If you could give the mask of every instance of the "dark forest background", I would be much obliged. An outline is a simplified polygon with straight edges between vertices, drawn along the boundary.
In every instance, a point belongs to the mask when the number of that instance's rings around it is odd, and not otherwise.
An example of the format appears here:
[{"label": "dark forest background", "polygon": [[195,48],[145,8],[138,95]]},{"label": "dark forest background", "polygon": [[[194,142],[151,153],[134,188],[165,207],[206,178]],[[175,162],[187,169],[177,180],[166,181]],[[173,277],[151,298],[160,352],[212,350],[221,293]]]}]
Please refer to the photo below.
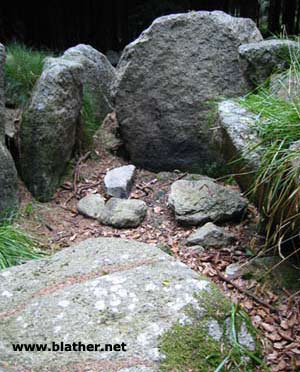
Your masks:
[{"label": "dark forest background", "polygon": [[47,48],[55,50],[62,50],[80,43],[89,44],[102,51],[113,50],[119,51],[126,45],[133,40],[159,16],[173,13],[184,12],[192,10],[222,10],[233,15],[252,18],[260,28],[265,37],[282,32],[283,24],[288,34],[298,34],[300,26],[300,0],[103,0],[88,0],[76,2],[60,1],[55,0],[36,3],[29,1],[23,1],[18,3],[5,0],[0,3],[0,42],[5,43],[15,40],[37,48]]}]

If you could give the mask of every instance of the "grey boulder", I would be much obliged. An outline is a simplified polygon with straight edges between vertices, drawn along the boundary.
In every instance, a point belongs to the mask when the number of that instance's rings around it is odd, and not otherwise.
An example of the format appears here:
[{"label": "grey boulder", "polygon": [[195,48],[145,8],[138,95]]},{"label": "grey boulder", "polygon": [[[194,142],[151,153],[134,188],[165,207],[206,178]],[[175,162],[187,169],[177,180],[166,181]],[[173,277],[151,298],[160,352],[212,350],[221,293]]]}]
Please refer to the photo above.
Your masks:
[{"label": "grey boulder", "polygon": [[258,117],[243,107],[238,102],[231,100],[219,102],[217,115],[218,119],[213,138],[216,145],[223,157],[229,165],[238,183],[243,191],[248,191],[253,182],[256,173],[259,168],[262,154],[262,151],[259,145],[261,141],[255,130],[255,124]]},{"label": "grey boulder", "polygon": [[100,211],[98,219],[101,224],[108,225],[117,228],[137,227],[141,224],[145,217],[147,212],[147,206],[145,202],[141,200],[131,199],[128,200],[124,199],[112,198],[105,204],[105,208]]},{"label": "grey boulder", "polygon": [[168,200],[168,205],[174,210],[176,222],[186,225],[202,225],[208,222],[222,222],[240,219],[245,211],[247,205],[245,199],[242,198],[238,192],[233,190],[230,188],[219,185],[211,179],[205,179],[197,181],[192,181],[178,180],[172,184]]},{"label": "grey boulder", "polygon": [[63,55],[64,59],[70,60],[81,64],[83,68],[83,74],[82,76],[84,89],[90,97],[90,101],[96,116],[100,124],[101,124],[106,115],[112,111],[113,111],[113,107],[111,91],[111,86],[115,78],[115,70],[105,55],[93,48],[91,45],[80,44],[68,49]]},{"label": "grey boulder", "polygon": [[88,217],[97,219],[105,206],[105,199],[99,194],[89,194],[83,198],[79,201],[77,206],[78,212]]},{"label": "grey boulder", "polygon": [[188,237],[186,244],[189,246],[199,245],[205,248],[220,248],[228,246],[232,244],[236,240],[233,234],[228,233],[225,229],[214,224],[209,222],[203,226],[199,228]]},{"label": "grey boulder", "polygon": [[107,172],[104,178],[104,182],[106,193],[111,196],[118,198],[128,198],[130,194],[136,170],[135,165],[129,165],[115,168]]},{"label": "grey boulder", "polygon": [[77,63],[60,58],[49,58],[45,64],[42,74],[34,89],[30,103],[23,115],[20,133],[20,167],[23,180],[34,197],[41,201],[49,201],[56,190],[64,173],[73,152],[82,103],[82,85],[81,80],[82,66]]},{"label": "grey boulder", "polygon": [[270,77],[272,73],[282,71],[289,67],[290,54],[299,55],[299,43],[288,40],[263,40],[265,41],[255,42],[239,46],[239,54],[242,68],[246,77],[250,83],[254,86],[262,84]]},{"label": "grey boulder", "polygon": [[219,11],[209,12],[202,11],[164,16],[155,20],[150,27],[141,34],[139,38],[126,47],[117,68],[117,78],[114,86],[115,106],[122,136],[130,161],[139,166],[157,171],[179,169],[198,173],[202,171],[207,171],[212,163],[219,163],[220,158],[211,144],[211,126],[213,126],[214,101],[220,97],[238,97],[248,92],[249,86],[239,65],[238,48],[241,44],[263,40],[254,22],[250,19],[236,18]]},{"label": "grey boulder", "polygon": [[5,125],[5,106],[4,89],[5,91],[4,84],[4,67],[6,59],[6,55],[4,46],[0,43],[0,142],[4,143]]},{"label": "grey boulder", "polygon": [[5,218],[11,216],[17,209],[19,205],[19,198],[18,177],[14,162],[11,155],[4,144],[0,140],[0,221]]},{"label": "grey boulder", "polygon": [[[125,372],[158,372],[166,356],[161,350],[163,336],[175,327],[195,327],[204,335],[203,342],[214,342],[217,350],[221,350],[221,345],[230,343],[230,338],[225,339],[230,327],[231,302],[207,279],[200,276],[185,265],[153,246],[120,239],[99,238],[90,239],[65,249],[48,259],[33,261],[0,272],[0,368],[10,371],[51,372],[71,372],[75,371],[104,372],[120,371]],[[65,346],[80,342],[85,345],[90,344],[126,344],[126,351],[91,351],[87,352],[69,351],[56,352],[47,350],[42,352],[25,352],[13,351],[12,344],[25,343],[46,344],[51,350],[53,341],[57,343],[63,342]],[[203,348],[197,339],[197,350]],[[254,339],[246,332],[252,341],[251,351]],[[218,358],[223,359],[221,353]]]}]

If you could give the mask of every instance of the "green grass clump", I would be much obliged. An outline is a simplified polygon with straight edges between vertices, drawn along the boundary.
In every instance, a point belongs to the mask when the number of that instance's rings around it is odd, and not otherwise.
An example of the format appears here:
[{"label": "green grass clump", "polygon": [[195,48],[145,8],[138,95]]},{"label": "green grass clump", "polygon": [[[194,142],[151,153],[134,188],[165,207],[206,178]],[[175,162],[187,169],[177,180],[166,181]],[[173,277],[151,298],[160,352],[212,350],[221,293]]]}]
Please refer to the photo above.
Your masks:
[{"label": "green grass clump", "polygon": [[19,264],[23,263],[30,260],[43,257],[45,253],[38,249],[37,244],[29,237],[22,232],[17,229],[10,224],[5,223],[0,225],[0,270]]},{"label": "green grass clump", "polygon": [[93,136],[101,124],[97,118],[96,113],[95,106],[92,95],[88,90],[89,89],[84,88],[83,93],[83,97],[81,113],[81,140],[83,149],[88,149],[92,144],[93,140]]},{"label": "green grass clump", "polygon": [[36,51],[20,43],[12,43],[6,46],[6,54],[7,56],[4,70],[5,74],[5,89],[6,99],[9,104],[16,107],[24,107],[29,99],[33,88],[37,80],[41,74],[45,58],[51,55],[51,53],[44,51]]},{"label": "green grass clump", "polygon": [[299,234],[299,221],[300,183],[300,142],[296,142],[300,140],[300,98],[289,96],[289,81],[300,78],[299,60],[291,55],[292,64],[284,76],[283,80],[287,94],[286,99],[278,97],[265,88],[261,88],[256,92],[247,96],[240,101],[243,106],[257,115],[255,129],[261,141],[259,148],[261,156],[261,162],[253,184],[249,192],[259,209],[263,228],[266,235],[266,246],[277,246],[280,250],[283,242],[290,241]]}]

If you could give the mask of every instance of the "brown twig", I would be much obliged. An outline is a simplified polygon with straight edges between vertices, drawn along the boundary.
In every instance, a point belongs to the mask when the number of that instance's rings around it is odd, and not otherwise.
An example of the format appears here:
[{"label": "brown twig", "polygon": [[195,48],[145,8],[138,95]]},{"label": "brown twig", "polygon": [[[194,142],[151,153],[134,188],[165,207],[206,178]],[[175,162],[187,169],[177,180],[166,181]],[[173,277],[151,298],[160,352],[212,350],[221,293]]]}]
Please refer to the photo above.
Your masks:
[{"label": "brown twig", "polygon": [[231,280],[224,276],[218,269],[214,268],[221,280],[222,280],[233,286],[235,288],[240,292],[253,299],[258,303],[266,307],[272,312],[278,314],[278,310],[276,309],[272,306],[259,298],[243,288],[236,284]]},{"label": "brown twig", "polygon": [[73,192],[76,197],[77,191],[77,185],[80,173],[80,166],[82,162],[83,162],[90,156],[91,152],[92,151],[88,151],[85,155],[81,156],[77,162],[77,163],[74,170],[73,175]]}]

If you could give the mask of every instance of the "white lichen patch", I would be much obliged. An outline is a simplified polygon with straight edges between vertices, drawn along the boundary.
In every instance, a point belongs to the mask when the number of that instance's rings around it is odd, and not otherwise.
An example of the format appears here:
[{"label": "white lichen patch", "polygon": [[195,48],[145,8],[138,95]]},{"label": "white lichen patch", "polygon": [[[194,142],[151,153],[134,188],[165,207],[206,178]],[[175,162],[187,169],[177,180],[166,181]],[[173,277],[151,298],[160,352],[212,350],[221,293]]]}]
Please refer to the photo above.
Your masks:
[{"label": "white lichen patch", "polygon": [[1,277],[2,276],[5,278],[9,277],[11,274],[11,272],[7,271],[3,271],[5,272],[1,273]]},{"label": "white lichen patch", "polygon": [[147,285],[146,283],[145,290],[146,291],[154,291],[158,289],[158,287],[153,283],[148,283]]},{"label": "white lichen patch", "polygon": [[132,303],[128,306],[128,310],[131,311],[133,311],[136,307],[137,306],[133,303]]},{"label": "white lichen patch", "polygon": [[54,334],[55,334],[60,332],[62,328],[61,326],[57,326],[55,327],[54,328],[54,332],[53,330]]},{"label": "white lichen patch", "polygon": [[106,297],[108,293],[108,291],[106,289],[98,287],[99,288],[95,288],[93,294],[94,292],[95,297]]},{"label": "white lichen patch", "polygon": [[60,320],[64,318],[65,314],[66,313],[61,313],[55,318],[58,320]]},{"label": "white lichen patch", "polygon": [[208,330],[208,335],[217,341],[219,341],[223,335],[223,333],[218,322],[216,320],[212,319],[213,320],[210,320],[207,326]]},{"label": "white lichen patch", "polygon": [[118,298],[114,298],[114,299],[110,301],[110,306],[112,307],[116,307],[120,305],[121,304],[121,300]]},{"label": "white lichen patch", "polygon": [[2,292],[2,296],[9,298],[13,297],[13,294],[5,290],[5,291]]},{"label": "white lichen patch", "polygon": [[97,301],[94,306],[97,310],[101,310],[99,311],[105,310],[106,306],[104,301]]},{"label": "white lichen patch", "polygon": [[70,302],[66,300],[61,300],[63,301],[58,302],[58,306],[65,308],[69,306],[70,304]]}]

